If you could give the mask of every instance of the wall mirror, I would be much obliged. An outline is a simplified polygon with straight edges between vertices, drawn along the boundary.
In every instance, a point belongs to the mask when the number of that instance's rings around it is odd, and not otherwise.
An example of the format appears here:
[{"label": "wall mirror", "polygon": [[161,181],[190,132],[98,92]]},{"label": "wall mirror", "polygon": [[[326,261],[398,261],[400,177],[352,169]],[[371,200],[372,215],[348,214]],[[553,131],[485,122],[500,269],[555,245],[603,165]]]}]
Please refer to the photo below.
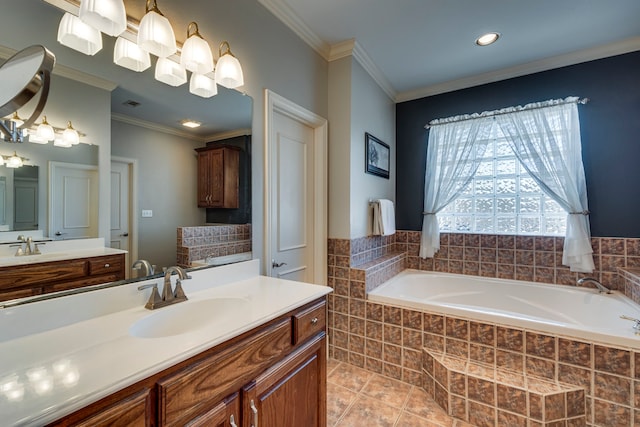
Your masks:
[{"label": "wall mirror", "polygon": [[[92,56],[87,56],[59,44],[56,39],[58,27],[64,11],[58,7],[77,6],[80,2],[73,0],[49,1],[25,0],[7,4],[0,18],[0,58],[4,60],[15,51],[34,44],[44,45],[56,55],[56,64],[52,79],[49,100],[43,112],[52,124],[60,126],[71,120],[79,131],[86,133],[86,140],[92,144],[73,147],[88,151],[80,154],[83,162],[100,167],[100,198],[110,197],[111,191],[108,168],[112,157],[135,160],[137,181],[136,210],[132,214],[137,223],[137,258],[143,258],[160,267],[176,264],[176,228],[182,226],[199,226],[207,224],[207,218],[219,218],[196,206],[196,148],[229,136],[251,134],[253,101],[239,90],[233,90],[218,86],[218,95],[206,99],[190,94],[188,84],[177,87],[171,87],[154,79],[155,56],[149,69],[138,73],[113,64],[114,37],[103,35],[103,49]],[[39,166],[39,179],[46,181],[49,160],[65,161],[56,156],[69,156],[71,151],[54,150],[54,159],[45,159],[44,147],[26,142],[16,145],[19,150],[29,147],[30,153],[22,155],[32,160],[28,163]],[[184,14],[178,2],[167,2],[161,9],[170,19],[179,42],[183,43],[188,22],[194,18]],[[208,24],[202,23],[199,30],[205,38],[211,38],[211,46],[215,53],[223,35],[209,34]],[[129,15],[139,19],[144,12],[142,2],[124,1]],[[117,212],[99,213],[105,238]],[[183,127],[181,122],[187,118],[203,123],[199,128],[192,130]],[[46,190],[39,197],[39,208],[47,207]],[[38,225],[47,224],[46,214],[39,213]],[[153,211],[153,217],[141,217],[141,210]],[[74,73],[82,76],[80,84],[74,79]],[[48,184],[39,182],[40,189]]]}]

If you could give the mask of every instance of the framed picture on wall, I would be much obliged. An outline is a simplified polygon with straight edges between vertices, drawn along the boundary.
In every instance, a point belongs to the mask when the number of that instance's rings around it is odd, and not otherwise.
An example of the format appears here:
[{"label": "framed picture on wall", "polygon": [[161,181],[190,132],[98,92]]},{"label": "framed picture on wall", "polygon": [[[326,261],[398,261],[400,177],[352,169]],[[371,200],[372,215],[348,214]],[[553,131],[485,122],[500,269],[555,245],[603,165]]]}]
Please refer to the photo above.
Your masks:
[{"label": "framed picture on wall", "polygon": [[379,176],[384,178],[389,179],[390,165],[390,147],[388,145],[369,133],[365,133],[365,157],[366,165],[365,172],[371,174]]}]

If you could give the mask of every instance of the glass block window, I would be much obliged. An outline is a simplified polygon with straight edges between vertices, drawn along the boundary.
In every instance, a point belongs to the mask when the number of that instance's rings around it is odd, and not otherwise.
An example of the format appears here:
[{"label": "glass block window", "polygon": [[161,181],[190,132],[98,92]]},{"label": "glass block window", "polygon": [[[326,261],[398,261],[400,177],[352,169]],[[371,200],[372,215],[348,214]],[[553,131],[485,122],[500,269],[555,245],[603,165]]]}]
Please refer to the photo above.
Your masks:
[{"label": "glass block window", "polygon": [[476,159],[478,166],[476,174],[457,199],[452,202],[437,214],[440,232],[457,232],[466,233],[559,236],[564,236],[566,228],[566,212],[553,200],[544,194],[540,188],[516,158],[506,139],[495,126],[495,136],[489,142],[483,156]]}]

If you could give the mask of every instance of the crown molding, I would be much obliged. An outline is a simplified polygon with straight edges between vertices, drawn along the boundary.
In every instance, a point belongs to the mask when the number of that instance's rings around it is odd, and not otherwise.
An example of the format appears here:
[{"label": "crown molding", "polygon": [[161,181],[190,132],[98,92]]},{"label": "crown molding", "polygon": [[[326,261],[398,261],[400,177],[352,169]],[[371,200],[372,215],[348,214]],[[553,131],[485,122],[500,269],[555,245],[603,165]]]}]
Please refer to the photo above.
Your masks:
[{"label": "crown molding", "polygon": [[239,129],[225,132],[218,133],[207,136],[205,139],[208,142],[213,142],[231,138],[250,135],[252,134],[252,129]]},{"label": "crown molding", "polygon": [[187,132],[185,132],[160,124],[136,118],[118,113],[111,113],[111,119],[120,122],[144,128],[180,137],[203,143],[207,141],[204,137],[193,135]]},{"label": "crown molding", "polygon": [[330,51],[330,46],[312,31],[293,10],[293,9],[282,0],[257,0],[261,4],[311,47],[326,60],[328,60]]},{"label": "crown molding", "polygon": [[549,70],[619,55],[640,50],[640,36],[609,44],[556,56],[504,69],[441,83],[416,90],[399,93],[394,100],[398,103],[408,101],[453,91],[521,76]]}]

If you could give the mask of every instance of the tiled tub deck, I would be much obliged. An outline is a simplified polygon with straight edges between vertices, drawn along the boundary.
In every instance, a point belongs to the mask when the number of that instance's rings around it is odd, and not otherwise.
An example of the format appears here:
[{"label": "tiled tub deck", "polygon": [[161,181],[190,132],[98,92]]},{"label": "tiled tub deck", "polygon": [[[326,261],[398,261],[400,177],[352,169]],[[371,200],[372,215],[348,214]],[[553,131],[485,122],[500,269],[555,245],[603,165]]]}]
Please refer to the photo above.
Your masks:
[{"label": "tiled tub deck", "polygon": [[[330,243],[330,283],[336,291],[329,298],[329,324],[330,356],[338,360],[415,385],[429,387],[427,374],[423,368],[423,350],[437,357],[448,356],[522,373],[544,382],[583,387],[586,406],[584,419],[580,416],[575,394],[565,392],[564,399],[549,397],[549,408],[556,408],[546,417],[546,397],[554,393],[540,393],[533,397],[533,414],[530,394],[525,396],[526,412],[500,397],[500,391],[513,383],[499,381],[487,391],[493,397],[494,406],[478,398],[465,399],[463,415],[480,414],[477,409],[484,409],[482,417],[472,419],[480,425],[551,425],[626,426],[640,425],[640,346],[633,348],[618,347],[560,335],[551,335],[542,331],[517,328],[502,324],[482,322],[471,319],[374,303],[366,299],[366,288],[406,266],[393,241],[379,240],[386,244],[378,254],[386,267],[379,269],[374,259],[355,267],[342,261],[344,267],[335,268],[340,249]],[[621,289],[633,291],[639,282],[632,268],[624,271],[618,284]],[[458,389],[448,396],[461,397],[463,392]],[[537,416],[535,406],[538,401],[542,412]],[[515,393],[513,399],[522,399],[521,394]],[[370,252],[375,249],[361,243]]]}]

